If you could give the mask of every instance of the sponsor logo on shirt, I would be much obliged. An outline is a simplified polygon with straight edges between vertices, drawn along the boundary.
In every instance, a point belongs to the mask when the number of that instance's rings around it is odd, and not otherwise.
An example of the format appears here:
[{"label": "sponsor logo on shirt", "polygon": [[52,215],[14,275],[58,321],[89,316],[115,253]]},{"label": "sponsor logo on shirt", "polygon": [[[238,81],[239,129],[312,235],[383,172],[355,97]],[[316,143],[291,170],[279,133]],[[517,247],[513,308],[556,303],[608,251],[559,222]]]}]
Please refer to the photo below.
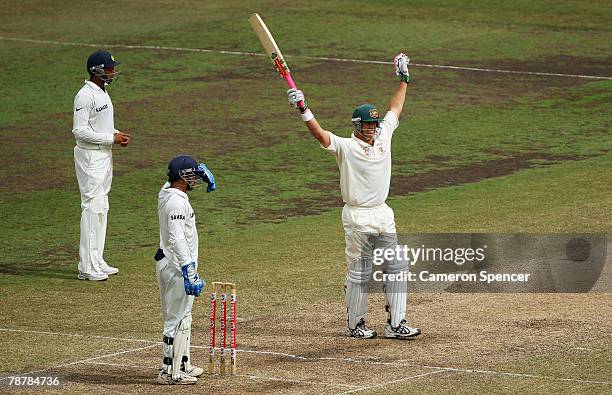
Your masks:
[{"label": "sponsor logo on shirt", "polygon": [[364,151],[364,155],[369,158],[376,157],[377,153],[380,156],[384,154],[385,150],[382,142],[376,142],[374,146],[362,146],[362,147]]},{"label": "sponsor logo on shirt", "polygon": [[186,219],[184,215],[178,214],[174,215],[171,215],[170,218],[172,220],[184,220]]},{"label": "sponsor logo on shirt", "polygon": [[106,104],[100,107],[98,107],[94,110],[96,110],[96,112],[100,112],[108,108],[108,104]]}]

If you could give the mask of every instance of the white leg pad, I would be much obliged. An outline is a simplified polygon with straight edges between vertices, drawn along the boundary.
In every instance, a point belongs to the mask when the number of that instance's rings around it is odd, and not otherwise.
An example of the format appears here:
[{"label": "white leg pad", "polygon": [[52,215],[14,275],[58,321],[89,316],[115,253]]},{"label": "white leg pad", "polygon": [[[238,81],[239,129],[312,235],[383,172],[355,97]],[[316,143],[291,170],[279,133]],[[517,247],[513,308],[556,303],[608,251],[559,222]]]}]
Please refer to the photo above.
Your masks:
[{"label": "white leg pad", "polygon": [[367,311],[368,295],[368,285],[372,272],[372,260],[368,257],[362,257],[354,260],[349,267],[345,282],[345,301],[347,309],[348,321],[349,328],[354,329],[359,321],[364,317]]},{"label": "white leg pad", "polygon": [[[407,280],[402,280],[390,281],[388,276],[384,284],[385,295],[387,302],[387,309],[392,327],[397,327],[404,318],[406,314],[407,294]],[[407,272],[409,268],[407,261],[395,258],[385,262],[385,272],[389,274],[398,274],[402,272]],[[376,243],[376,248],[391,249],[395,249],[397,245],[397,235],[394,233],[386,233],[379,236]]]},{"label": "white leg pad", "polygon": [[173,360],[171,373],[173,379],[177,380],[180,376],[180,371],[182,359],[185,354],[190,331],[191,321],[191,314],[189,314],[183,318],[179,324],[176,330],[173,342],[173,353],[172,360]]},{"label": "white leg pad", "polygon": [[190,371],[191,369],[190,345],[191,331],[191,324],[192,318],[191,314],[184,318],[189,320],[189,326],[188,330],[187,335],[184,340],[185,344],[184,347],[184,351],[182,359],[182,362],[184,362],[185,371]]}]

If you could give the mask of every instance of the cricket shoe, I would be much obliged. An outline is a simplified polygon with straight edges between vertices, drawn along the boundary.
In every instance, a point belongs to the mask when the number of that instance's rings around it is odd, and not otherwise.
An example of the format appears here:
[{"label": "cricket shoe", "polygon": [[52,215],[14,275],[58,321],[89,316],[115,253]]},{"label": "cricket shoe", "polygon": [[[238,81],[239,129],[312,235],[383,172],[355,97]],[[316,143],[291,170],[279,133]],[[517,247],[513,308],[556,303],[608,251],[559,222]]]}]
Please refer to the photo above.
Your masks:
[{"label": "cricket shoe", "polygon": [[391,325],[389,319],[387,322],[384,333],[385,338],[407,339],[415,337],[421,335],[421,330],[418,328],[413,328],[405,325],[407,320],[403,319],[398,327],[394,328]]},{"label": "cricket shoe", "polygon": [[103,273],[107,275],[113,275],[118,273],[119,271],[117,268],[109,266],[106,262],[102,262],[104,263],[100,264],[100,268]]},{"label": "cricket shoe", "polygon": [[79,271],[77,278],[80,280],[99,281],[104,281],[108,279],[108,275],[104,273],[93,273],[89,274],[83,273]]},{"label": "cricket shoe", "polygon": [[165,369],[160,369],[160,371],[157,379],[157,383],[161,385],[186,385],[195,384],[198,379],[182,371],[179,371],[179,376],[177,379],[173,379],[171,374],[164,370]]},{"label": "cricket shoe", "polygon": [[181,370],[190,376],[194,377],[198,377],[202,375],[204,373],[204,369],[199,367],[193,366],[192,365],[189,369],[185,369],[184,366]]},{"label": "cricket shoe", "polygon": [[373,338],[377,336],[377,332],[374,330],[368,328],[364,319],[362,318],[359,322],[354,329],[348,328],[347,326],[346,335],[350,337],[368,339]]}]

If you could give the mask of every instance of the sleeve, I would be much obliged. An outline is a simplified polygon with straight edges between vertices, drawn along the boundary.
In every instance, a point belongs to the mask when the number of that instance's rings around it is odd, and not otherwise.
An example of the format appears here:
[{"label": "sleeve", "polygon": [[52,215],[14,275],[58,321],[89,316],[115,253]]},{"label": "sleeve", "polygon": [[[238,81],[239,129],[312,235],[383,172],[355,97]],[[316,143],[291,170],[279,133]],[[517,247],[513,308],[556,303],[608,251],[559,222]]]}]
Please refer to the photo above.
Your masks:
[{"label": "sleeve", "polygon": [[393,111],[388,111],[380,125],[381,133],[385,134],[390,137],[392,136],[394,131],[399,125],[399,121],[397,116]]},{"label": "sleeve", "polygon": [[178,262],[179,266],[181,266],[195,261],[191,255],[190,249],[185,236],[185,224],[187,217],[187,213],[183,210],[177,208],[171,210],[168,214],[168,246],[169,252],[173,254]]},{"label": "sleeve", "polygon": [[322,148],[337,157],[337,156],[341,155],[343,150],[342,147],[342,139],[334,134],[330,132],[329,132],[331,144],[327,147],[323,147],[320,143],[321,148]]},{"label": "sleeve", "polygon": [[89,122],[89,116],[94,106],[94,102],[93,97],[85,92],[79,92],[75,98],[74,102],[73,117],[73,128],[72,132],[76,139],[95,144],[112,145],[114,142],[114,134],[100,133],[94,131]]}]

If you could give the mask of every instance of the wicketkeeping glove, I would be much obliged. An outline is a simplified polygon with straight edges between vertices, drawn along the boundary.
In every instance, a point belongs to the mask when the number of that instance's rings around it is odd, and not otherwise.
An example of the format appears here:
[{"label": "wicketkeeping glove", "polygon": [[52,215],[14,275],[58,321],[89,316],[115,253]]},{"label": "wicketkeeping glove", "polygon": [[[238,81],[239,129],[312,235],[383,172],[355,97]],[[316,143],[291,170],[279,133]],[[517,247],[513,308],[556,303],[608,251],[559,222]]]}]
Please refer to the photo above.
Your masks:
[{"label": "wicketkeeping glove", "polygon": [[[292,88],[287,91],[288,96],[288,100],[291,107],[298,110],[303,113],[308,107],[307,103],[306,103],[304,95],[302,91],[297,89]],[[303,106],[298,105],[301,102],[303,102]]]},{"label": "wicketkeeping glove", "polygon": [[199,296],[204,286],[204,281],[200,279],[196,271],[196,267],[194,262],[182,266],[181,268],[184,281],[185,290],[187,295]]},{"label": "wicketkeeping glove", "polygon": [[410,77],[408,67],[410,60],[405,53],[399,53],[394,59],[394,63],[395,71],[396,75],[400,77],[401,81],[408,83],[410,82]]}]

